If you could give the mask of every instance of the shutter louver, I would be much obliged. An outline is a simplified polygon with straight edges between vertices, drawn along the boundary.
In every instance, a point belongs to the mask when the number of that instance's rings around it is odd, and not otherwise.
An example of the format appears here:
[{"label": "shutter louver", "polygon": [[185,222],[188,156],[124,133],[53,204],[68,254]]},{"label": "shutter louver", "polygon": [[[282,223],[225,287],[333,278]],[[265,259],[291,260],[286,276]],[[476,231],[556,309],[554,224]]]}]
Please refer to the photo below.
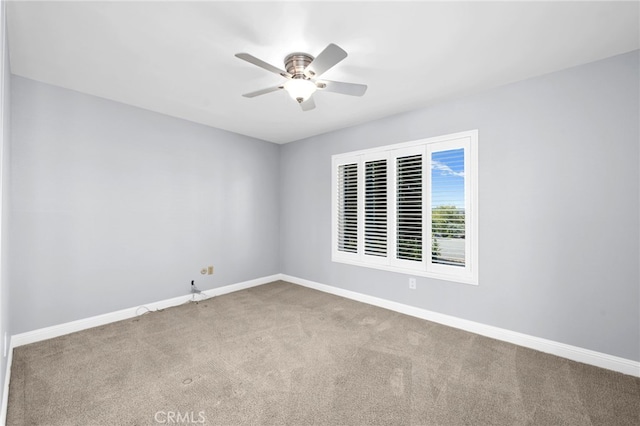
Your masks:
[{"label": "shutter louver", "polygon": [[465,249],[466,226],[465,221],[465,189],[464,148],[434,152],[431,156],[431,187],[432,231],[432,262],[437,264],[464,267],[466,262]]},{"label": "shutter louver", "polygon": [[358,220],[357,216],[358,208],[358,169],[357,164],[345,164],[339,166],[338,173],[338,250],[344,252],[357,253],[358,247]]},{"label": "shutter louver", "polygon": [[372,161],[365,163],[365,225],[364,242],[365,254],[370,255],[387,257],[387,159]]},{"label": "shutter louver", "polygon": [[422,256],[422,162],[422,155],[411,155],[413,156],[397,157],[397,258],[412,261],[422,261]]}]

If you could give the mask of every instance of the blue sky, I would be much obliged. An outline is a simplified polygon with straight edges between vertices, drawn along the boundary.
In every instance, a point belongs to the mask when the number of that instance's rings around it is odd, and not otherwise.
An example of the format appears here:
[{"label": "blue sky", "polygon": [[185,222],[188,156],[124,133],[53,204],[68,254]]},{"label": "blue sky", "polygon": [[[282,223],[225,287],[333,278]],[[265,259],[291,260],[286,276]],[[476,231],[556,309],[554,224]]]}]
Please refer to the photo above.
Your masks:
[{"label": "blue sky", "polygon": [[432,194],[432,208],[442,205],[454,205],[459,208],[464,208],[464,148],[444,151],[433,152],[431,162]]}]

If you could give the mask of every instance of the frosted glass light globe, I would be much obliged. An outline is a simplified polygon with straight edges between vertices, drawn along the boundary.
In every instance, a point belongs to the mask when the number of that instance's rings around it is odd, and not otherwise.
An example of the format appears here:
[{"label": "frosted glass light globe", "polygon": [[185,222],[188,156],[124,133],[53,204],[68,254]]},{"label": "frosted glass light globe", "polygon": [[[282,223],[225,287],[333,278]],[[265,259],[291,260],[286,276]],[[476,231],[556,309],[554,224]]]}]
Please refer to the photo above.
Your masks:
[{"label": "frosted glass light globe", "polygon": [[[289,80],[284,84],[284,88],[289,94],[293,99],[299,102],[304,102],[316,91],[317,87],[312,81],[304,79],[298,78],[294,78]],[[303,101],[299,101],[300,98]]]}]

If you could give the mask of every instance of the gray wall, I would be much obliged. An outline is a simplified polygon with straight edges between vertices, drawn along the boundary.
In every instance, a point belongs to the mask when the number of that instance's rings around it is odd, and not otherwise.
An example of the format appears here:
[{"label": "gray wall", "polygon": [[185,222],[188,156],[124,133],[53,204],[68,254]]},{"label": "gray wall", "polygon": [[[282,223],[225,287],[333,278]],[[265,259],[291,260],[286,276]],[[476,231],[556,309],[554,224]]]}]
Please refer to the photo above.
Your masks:
[{"label": "gray wall", "polygon": [[[203,290],[279,273],[278,236],[279,146],[26,79],[13,76],[11,83],[12,128],[11,319],[14,334],[187,294],[192,278]],[[213,276],[200,276],[201,267],[214,264],[215,272]]]},{"label": "gray wall", "polygon": [[[640,360],[639,261],[639,53],[635,52],[502,87],[473,96],[289,144],[281,148],[281,271],[290,275],[490,325],[634,360]],[[479,287],[418,277],[416,290],[408,289],[408,276],[331,262],[330,235],[330,170],[332,154],[462,131],[479,128]]]},{"label": "gray wall", "polygon": [[10,74],[9,59],[4,10],[6,4],[3,0],[0,5],[0,43],[2,50],[2,68],[0,72],[2,79],[1,99],[2,105],[2,117],[0,117],[2,130],[0,137],[0,156],[1,160],[0,169],[1,181],[0,196],[0,291],[0,349],[0,389],[4,390],[4,383],[7,359],[4,355],[4,338],[7,334],[7,346],[9,346],[10,338],[12,334],[9,321],[9,290],[10,286],[9,279],[9,229],[10,159]]}]

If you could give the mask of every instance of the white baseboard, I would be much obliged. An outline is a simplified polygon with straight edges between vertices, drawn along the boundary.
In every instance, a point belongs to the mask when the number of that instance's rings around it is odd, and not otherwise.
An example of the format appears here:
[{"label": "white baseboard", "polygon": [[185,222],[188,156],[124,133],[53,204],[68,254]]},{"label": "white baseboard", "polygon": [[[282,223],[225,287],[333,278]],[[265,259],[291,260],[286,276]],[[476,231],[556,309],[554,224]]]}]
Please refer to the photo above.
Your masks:
[{"label": "white baseboard", "polygon": [[[52,326],[40,329],[18,334],[12,336],[11,341],[13,347],[17,347],[91,328],[135,317],[148,311],[153,311],[179,305],[191,300],[198,300],[198,295],[187,294],[182,296],[177,297],[117,311],[88,318]],[[281,279],[280,273],[274,275],[203,291],[201,294],[209,297],[221,295],[257,286]]]},{"label": "white baseboard", "polygon": [[8,404],[8,400],[10,377],[12,363],[13,349],[13,343],[14,342],[10,341],[8,350],[4,384],[2,392],[2,400],[0,410],[0,425],[6,425],[6,421]]},{"label": "white baseboard", "polygon": [[375,297],[287,275],[281,274],[280,279],[296,284],[339,296],[376,306],[470,332],[569,359],[575,361],[607,369],[634,376],[640,377],[640,362],[561,343],[467,320]]}]

